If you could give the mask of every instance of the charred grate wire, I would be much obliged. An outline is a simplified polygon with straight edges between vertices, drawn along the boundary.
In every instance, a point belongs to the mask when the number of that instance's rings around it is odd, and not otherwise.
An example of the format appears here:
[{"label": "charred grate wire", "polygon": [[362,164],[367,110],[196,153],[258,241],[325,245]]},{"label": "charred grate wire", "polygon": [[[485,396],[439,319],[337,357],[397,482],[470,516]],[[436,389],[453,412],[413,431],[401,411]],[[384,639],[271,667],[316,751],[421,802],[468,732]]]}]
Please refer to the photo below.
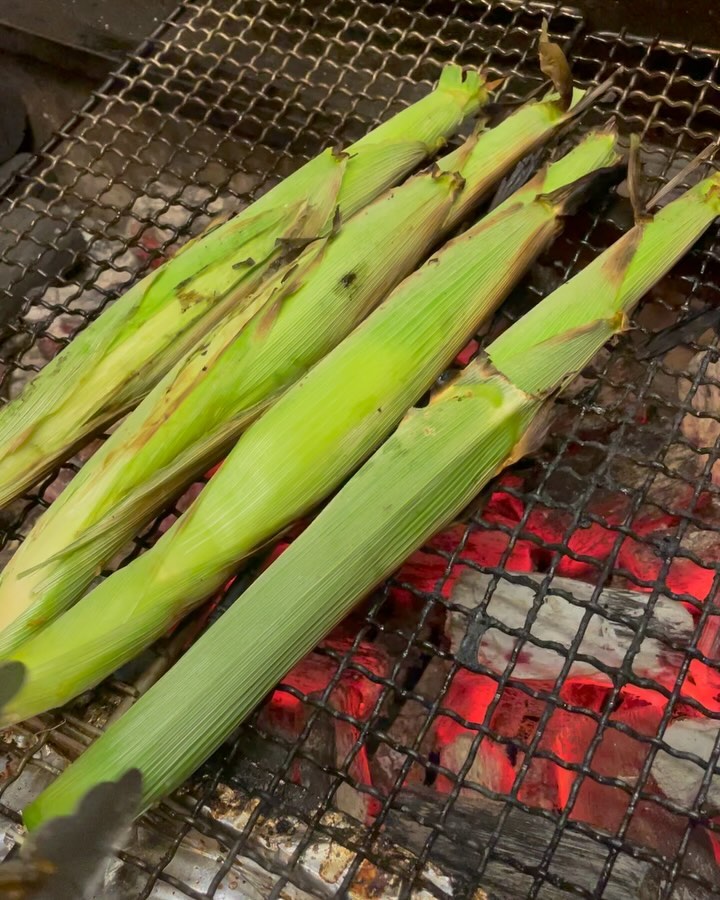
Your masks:
[{"label": "charred grate wire", "polygon": [[[407,584],[413,607],[400,622],[390,614],[396,581],[385,586],[353,618],[345,645],[318,651],[332,675],[320,693],[284,686],[305,712],[300,736],[284,739],[267,727],[262,712],[207,764],[191,788],[147,819],[133,845],[124,853],[123,896],[226,897],[238,858],[256,862],[267,877],[257,896],[302,896],[293,890],[341,897],[354,890],[382,896],[473,896],[478,885],[497,897],[511,883],[514,896],[601,896],[624,859],[655,862],[667,897],[678,876],[700,885],[705,875],[688,862],[689,839],[697,829],[718,830],[698,806],[687,810],[659,797],[648,786],[649,758],[635,784],[593,769],[593,754],[604,737],[619,733],[658,750],[672,709],[699,707],[673,687],[637,678],[630,661],[648,626],[648,615],[638,622],[633,646],[599,710],[562,691],[589,616],[599,610],[593,597],[577,637],[563,653],[564,667],[552,691],[488,670],[499,689],[481,721],[464,718],[445,703],[459,665],[436,623],[452,606],[443,589],[456,562],[478,567],[468,550],[474,535],[501,532],[508,543],[498,563],[483,570],[499,578],[521,542],[543,548],[546,583],[570,561],[598,586],[615,578],[650,591],[650,610],[660,593],[698,606],[696,637],[684,659],[708,661],[696,643],[711,608],[673,582],[673,566],[687,560],[705,568],[714,591],[720,560],[706,551],[720,545],[720,527],[700,501],[715,494],[710,473],[720,450],[689,441],[683,428],[689,415],[706,424],[717,417],[694,412],[693,398],[717,381],[715,338],[689,338],[684,353],[642,361],[635,350],[671,315],[689,315],[718,303],[720,260],[712,232],[639,309],[634,333],[597,363],[589,387],[564,402],[561,423],[536,462],[520,466],[523,484],[503,488],[523,504],[518,522],[491,523],[475,508],[453,550],[432,550],[445,573],[429,591]],[[624,35],[586,32],[578,12],[555,5],[440,0],[288,2],[281,0],[189,0],[93,97],[32,165],[6,186],[0,219],[3,246],[0,387],[3,399],[135,279],[219,211],[237,209],[328,143],[353,141],[382,117],[421,96],[449,59],[505,76],[504,98],[518,99],[539,84],[533,46],[543,15],[550,14],[551,34],[571,51],[575,76],[586,84],[618,71],[613,109],[624,133],[639,131],[645,139],[650,178],[660,183],[719,132],[720,56],[710,51]],[[117,680],[63,717],[61,726],[7,746],[11,759],[0,797],[1,812],[16,820],[28,771],[51,772],[58,761],[48,747],[73,754],[98,733],[103,702],[118,703],[132,691]],[[582,212],[501,315],[513,315],[612,242],[628,224],[626,207],[608,200]],[[667,712],[652,738],[610,717],[624,683],[656,690],[668,700]],[[78,464],[73,462],[1,514],[3,552],[7,554]],[[627,794],[627,810],[612,835],[570,817],[585,782]],[[486,743],[523,757],[513,787],[500,796],[471,778],[472,754]],[[634,838],[632,816],[645,803],[679,819],[677,846],[669,856],[644,847]],[[536,764],[551,764],[574,777],[562,811],[538,810],[522,798]],[[537,726],[530,735],[502,736],[488,725],[506,685],[537,704]],[[591,722],[596,734],[579,761],[568,761],[542,739],[557,712]],[[441,718],[456,721],[472,734],[464,766],[449,770],[423,740]],[[369,787],[358,775],[358,760],[391,749],[400,761],[391,784]],[[407,803],[402,779],[419,768],[427,785],[446,778],[448,792],[435,794],[432,813]],[[340,708],[336,698],[346,677],[372,686],[372,702],[360,717]],[[456,816],[475,799],[502,804],[480,838]],[[648,579],[627,569],[621,552],[627,538],[662,560]],[[183,849],[201,838],[218,847],[198,880],[181,863]],[[612,537],[604,559],[573,545],[577,527],[600,526]],[[373,804],[373,819],[353,827],[334,814],[349,789],[356,805]],[[534,511],[560,516],[564,533],[548,544],[529,525]],[[216,821],[229,813],[223,785],[236,797],[259,801],[231,830]],[[419,726],[407,742],[393,737],[394,716],[411,702],[419,712]],[[328,735],[339,722],[352,738],[332,760],[319,753],[317,735]],[[637,520],[650,506],[672,522],[661,541],[641,531]],[[379,675],[361,655],[366,644],[392,648],[389,666]],[[567,839],[587,839],[596,852],[568,870]],[[334,842],[334,854],[311,880],[313,844],[320,838]],[[606,517],[596,499],[621,494],[627,501],[620,520]],[[542,838],[522,849],[511,842],[519,821]],[[69,246],[79,259],[58,277],[52,257]],[[426,693],[419,678],[436,660],[442,665],[440,682]],[[294,828],[298,838],[285,853],[268,843],[268,826],[277,841]],[[537,602],[521,630],[515,660],[532,635]],[[137,554],[159,532],[162,516],[126,555]],[[416,835],[405,853],[387,843],[387,834],[400,844],[406,833]],[[310,786],[293,784],[293,771],[305,766]],[[601,109],[584,117],[584,128],[608,115]],[[683,377],[687,395],[668,392]]]}]

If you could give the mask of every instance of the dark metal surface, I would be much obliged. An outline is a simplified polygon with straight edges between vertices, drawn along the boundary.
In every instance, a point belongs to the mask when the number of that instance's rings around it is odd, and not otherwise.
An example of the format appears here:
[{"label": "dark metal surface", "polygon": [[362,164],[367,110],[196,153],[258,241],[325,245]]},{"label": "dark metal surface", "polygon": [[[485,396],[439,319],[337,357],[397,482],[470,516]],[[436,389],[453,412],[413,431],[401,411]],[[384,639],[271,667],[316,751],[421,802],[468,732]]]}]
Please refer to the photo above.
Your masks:
[{"label": "dark metal surface", "polygon": [[[511,543],[491,573],[500,573],[516,543],[527,539],[529,515],[540,509],[565,516],[566,536],[544,552],[546,579],[568,560],[587,566],[586,581],[649,588],[648,606],[601,709],[584,709],[562,689],[583,635],[571,642],[556,686],[518,688],[537,703],[537,727],[513,751],[524,759],[513,787],[502,796],[471,780],[471,758],[457,771],[445,770],[423,741],[439,716],[453,717],[473,734],[472,748],[502,742],[485,723],[464,719],[444,704],[453,678],[461,668],[436,624],[449,608],[442,577],[431,590],[410,589],[413,602],[400,621],[392,612],[392,584],[379,591],[352,619],[346,650],[324,649],[333,675],[319,695],[291,687],[306,715],[299,739],[266,735],[262,714],[208,763],[189,787],[141,825],[118,876],[118,897],[479,896],[487,884],[491,897],[593,896],[633,875],[633,859],[652,870],[654,896],[669,896],[680,884],[712,897],[715,887],[695,855],[717,826],[707,820],[699,800],[686,809],[650,791],[647,778],[671,713],[681,702],[681,683],[659,687],[668,704],[656,736],[635,735],[652,750],[634,784],[594,772],[593,755],[604,735],[613,734],[612,712],[623,686],[638,683],[631,662],[649,624],[658,593],[681,601],[666,582],[674,559],[695,559],[718,581],[719,558],[687,548],[689,533],[720,539],[711,470],[720,450],[691,448],[681,427],[719,354],[699,336],[673,366],[666,357],[637,361],[635,351],[668,318],[718,304],[717,232],[713,230],[639,310],[633,331],[596,365],[586,388],[565,402],[559,424],[535,463],[523,465],[524,484],[507,489],[524,505],[521,521],[501,526]],[[711,52],[592,30],[577,11],[556,6],[440,0],[305,0],[187,0],[4,192],[11,205],[0,207],[0,231],[20,249],[2,258],[12,268],[1,290],[0,391],[12,395],[50,352],[101,311],[126,284],[219,211],[235,209],[327,144],[350,142],[378,120],[424,93],[450,58],[507,77],[502,99],[517,100],[539,84],[534,45],[543,15],[550,14],[550,34],[569,50],[575,75],[585,85],[617,73],[612,109],[624,134],[643,135],[650,180],[658,186],[719,133],[720,57]],[[117,680],[59,716],[36,722],[6,741],[8,758],[0,811],[10,822],[52,771],[82,749],[133,690]],[[614,240],[628,223],[628,206],[609,197],[583,211],[500,317],[513,315]],[[649,552],[656,546],[636,525],[649,503],[673,520],[660,548],[662,563],[649,582],[625,570],[618,556],[628,535]],[[626,811],[613,834],[571,818],[583,782],[610,783],[627,795]],[[520,797],[534,760],[549,760],[576,776],[563,809],[538,811]],[[543,735],[557,710],[592,720],[596,734],[579,763],[559,761],[543,744]],[[6,554],[79,461],[1,513]],[[670,854],[639,844],[633,815],[649,801],[674,822],[677,844]],[[337,709],[332,693],[348,673],[373,688],[373,703],[362,719]],[[390,783],[369,786],[356,778],[355,760],[390,748],[399,762]],[[602,562],[568,543],[576,528],[601,523],[613,538]],[[451,785],[427,814],[427,797],[409,802],[404,779],[418,766],[428,787],[440,776]],[[476,511],[452,551],[442,554],[447,572],[467,555],[470,538],[491,528]],[[59,272],[52,255],[71,234],[81,234],[90,250],[77,250],[78,265]],[[341,756],[320,753],[337,722],[351,725],[354,738]],[[697,600],[696,633],[682,655],[681,677],[693,659],[703,659],[696,641],[711,609]],[[387,649],[388,667],[377,673],[356,655],[362,641]],[[396,740],[392,725],[412,703],[421,713],[413,737]],[[496,802],[477,835],[469,834],[473,793]],[[357,808],[372,800],[373,815],[351,827],[340,813],[350,790]],[[621,520],[605,517],[594,501],[609,491],[627,501]],[[534,818],[542,822],[528,855],[519,852],[518,827]],[[678,446],[701,464],[689,474],[668,460]],[[29,296],[17,287],[39,272],[46,284]],[[587,113],[579,130],[605,119],[606,108]],[[498,866],[515,875],[507,892],[498,886]],[[205,856],[200,877],[187,862],[191,850]],[[310,767],[304,788],[291,782],[297,767]],[[427,690],[423,679],[437,662],[442,676]],[[587,838],[595,852],[568,866]],[[160,519],[127,556],[157,535]],[[508,668],[494,679],[503,690],[513,677]],[[453,846],[473,864],[457,867]],[[238,885],[238,866],[255,879]],[[679,373],[686,378],[684,394],[676,392]]]},{"label": "dark metal surface", "polygon": [[649,37],[653,37],[659,29],[664,40],[685,43],[691,41],[697,45],[718,49],[720,45],[720,8],[711,0],[696,3],[685,0],[647,0],[629,3],[624,0],[580,0],[575,5],[583,14],[589,27],[595,30]]},{"label": "dark metal surface", "polygon": [[11,53],[26,55],[34,60],[49,63],[61,69],[75,70],[87,76],[106,76],[125,55],[133,51],[141,40],[151,33],[176,6],[175,0],[129,0],[119,3],[109,0],[55,0],[51,4],[40,0],[0,0],[0,48]]}]

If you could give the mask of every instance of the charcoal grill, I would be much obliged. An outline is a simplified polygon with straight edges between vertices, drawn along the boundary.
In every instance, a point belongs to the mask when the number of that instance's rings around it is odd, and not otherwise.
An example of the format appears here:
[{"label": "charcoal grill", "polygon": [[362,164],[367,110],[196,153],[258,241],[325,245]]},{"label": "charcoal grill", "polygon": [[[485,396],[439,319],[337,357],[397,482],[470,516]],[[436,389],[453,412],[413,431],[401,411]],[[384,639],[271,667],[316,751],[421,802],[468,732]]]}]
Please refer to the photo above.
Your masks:
[{"label": "charcoal grill", "polygon": [[[369,599],[345,627],[344,638],[317,651],[330,674],[323,690],[308,693],[291,682],[279,689],[303,709],[302,727],[290,738],[273,733],[262,710],[179,793],[143,819],[110,869],[105,897],[637,897],[643,877],[647,896],[718,896],[712,856],[698,857],[698,841],[720,832],[705,804],[720,746],[710,755],[700,792],[689,806],[662,797],[648,786],[653,760],[677,705],[716,719],[717,713],[683,693],[681,682],[697,661],[717,670],[717,656],[702,641],[720,575],[720,525],[712,476],[720,448],[687,438],[688,417],[707,425],[720,418],[693,403],[716,386],[717,340],[712,330],[690,335],[671,354],[653,355],[650,339],[670,322],[716,306],[720,284],[715,231],[640,306],[632,330],[564,402],[559,423],[538,457],[522,465],[501,491],[517,518],[487,521],[488,490],[465,516],[452,544],[427,550],[439,572],[430,586],[399,576]],[[720,54],[700,45],[599,30],[572,7],[477,0],[329,0],[188,0],[128,59],[38,156],[1,188],[0,233],[5,234],[0,389],[4,400],[127,285],[216,214],[240,208],[329,142],[349,143],[379,120],[422,95],[449,59],[505,77],[502,99],[517,101],[542,82],[535,63],[535,39],[545,15],[552,35],[570,55],[576,77],[584,86],[615,73],[614,113],[623,133],[638,132],[644,139],[649,181],[657,188],[720,133]],[[543,593],[555,572],[572,570],[594,584],[619,583],[649,592],[647,610],[599,708],[563,689],[594,603],[569,647],[556,686],[542,690],[495,672],[496,695],[478,722],[447,706],[459,664],[437,623],[453,606],[445,586],[460,562],[479,567],[468,549],[479,534],[503,534],[503,552],[484,572],[500,577],[520,545],[542,547]],[[33,721],[5,737],[6,770],[0,793],[6,850],[11,849],[23,806],[139,689],[248,582],[248,571],[176,636],[66,711]],[[611,243],[628,223],[628,206],[608,196],[583,211],[499,316],[496,328]],[[696,627],[673,686],[636,678],[631,665],[660,594],[697,606]],[[1,513],[3,553],[7,555],[82,460],[82,455]],[[652,735],[612,719],[623,688],[631,684],[664,697],[664,710]],[[633,780],[593,768],[594,752],[617,733],[641,743],[650,752]],[[494,743],[517,762],[515,783],[501,794],[472,779],[471,763],[477,748]],[[572,815],[586,784],[621,792],[624,810],[611,832]],[[508,685],[533,702],[535,728],[510,740],[489,725]],[[467,761],[452,771],[426,742],[435,722],[444,715],[470,734]],[[592,738],[570,761],[542,738],[559,713],[591,723]],[[535,764],[559,767],[568,786],[562,806],[551,810],[527,801]],[[357,716],[335,703],[336,690],[346,677],[372,685],[372,706]],[[639,840],[633,822],[651,806],[659,830],[672,823],[674,838],[665,850]],[[339,721],[351,737],[340,756],[322,754],[323,741]],[[146,530],[125,558],[137,554],[182,507],[182,501]],[[393,761],[384,778],[360,777],[359,759]],[[702,569],[702,597],[675,576],[691,563]],[[531,528],[535,513],[563,525],[552,542]],[[667,524],[660,539],[637,524],[651,507]],[[359,652],[366,645],[383,648],[389,665],[377,672]],[[629,570],[622,555],[628,541],[654,564]],[[575,536],[602,533],[606,547],[601,559]],[[604,120],[607,108],[586,112],[580,131]],[[529,637],[538,602],[518,637],[517,654]],[[607,495],[622,499],[621,515],[607,513]],[[392,615],[392,598],[405,597],[405,616]],[[76,254],[58,275],[55,254]]]}]

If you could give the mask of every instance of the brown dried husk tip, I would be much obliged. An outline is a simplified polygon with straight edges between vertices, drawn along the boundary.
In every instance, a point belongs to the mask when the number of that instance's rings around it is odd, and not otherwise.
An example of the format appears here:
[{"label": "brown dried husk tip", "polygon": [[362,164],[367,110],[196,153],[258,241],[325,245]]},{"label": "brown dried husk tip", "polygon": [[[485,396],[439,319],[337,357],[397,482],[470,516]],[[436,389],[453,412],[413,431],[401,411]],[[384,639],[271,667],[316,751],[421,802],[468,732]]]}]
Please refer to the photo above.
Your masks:
[{"label": "brown dried husk tip", "polygon": [[548,20],[544,18],[538,46],[540,69],[552,82],[559,96],[559,105],[563,113],[569,109],[573,94],[573,82],[570,67],[566,56],[561,47],[557,44],[549,40],[548,27]]},{"label": "brown dried husk tip", "polygon": [[630,148],[628,160],[627,189],[632,208],[634,220],[637,225],[648,221],[651,217],[648,211],[648,188],[640,156],[641,143],[638,134],[632,134],[630,138]]}]

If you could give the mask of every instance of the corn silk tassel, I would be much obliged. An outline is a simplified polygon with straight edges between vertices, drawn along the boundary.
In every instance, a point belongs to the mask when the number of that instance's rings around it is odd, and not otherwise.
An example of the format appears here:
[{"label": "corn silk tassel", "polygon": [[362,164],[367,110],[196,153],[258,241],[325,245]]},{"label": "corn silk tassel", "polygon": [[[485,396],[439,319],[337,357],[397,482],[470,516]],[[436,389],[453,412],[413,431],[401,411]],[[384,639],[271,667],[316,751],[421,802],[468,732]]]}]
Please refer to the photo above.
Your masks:
[{"label": "corn silk tassel", "polygon": [[[553,395],[589,363],[609,338],[626,328],[628,313],[652,285],[680,258],[720,212],[719,174],[693,188],[652,217],[644,215],[627,234],[505,332],[426,407],[411,410],[394,433],[318,515],[316,519],[162,679],[24,811],[28,827],[72,810],[88,788],[137,766],[143,774],[143,808],[175,788],[224,741],[276,683],[376,585],[397,568],[415,549],[458,514],[492,477],[536,445],[546,427]],[[219,534],[209,522],[207,541],[212,542]],[[204,549],[192,545],[187,552],[202,554]],[[397,344],[385,349],[400,356]],[[200,565],[192,574],[203,578]]]},{"label": "corn silk tassel", "polygon": [[[441,159],[433,170],[417,176],[373,202],[324,240],[311,243],[290,268],[280,271],[245,304],[207,334],[187,357],[179,362],[107,441],[36,524],[0,577],[0,655],[6,655],[72,605],[83,593],[100,568],[185,486],[219,459],[254,418],[258,417],[286,388],[345,337],[372,308],[414,268],[448,230],[456,226],[519,159],[538,146],[573,115],[584,93],[576,90],[568,112],[559,107],[556,95],[526,104],[492,130],[474,134],[459,149]],[[609,135],[586,147],[592,170],[597,147],[601,155],[613,142]],[[257,310],[248,322],[248,309]]]},{"label": "corn silk tassel", "polygon": [[451,65],[444,69],[435,90],[343,151],[326,150],[229,221],[211,227],[200,237],[190,241],[170,260],[132,287],[43,369],[18,398],[0,411],[0,507],[29,487],[89,437],[135,406],[173,365],[217,322],[231,310],[240,309],[273,263],[279,263],[291,248],[330,229],[336,210],[349,217],[414,168],[486,102],[488,94],[483,76]]},{"label": "corn silk tassel", "polygon": [[[391,431],[511,289],[529,265],[558,232],[568,204],[581,198],[596,172],[618,162],[615,134],[607,130],[592,134],[566,156],[544,170],[471,229],[455,238],[396,289],[361,325],[247,429],[196,502],[149,551],[107,579],[72,608],[6,657],[23,666],[24,686],[0,713],[0,724],[9,724],[65,702],[105,677],[161,634],[236,572],[239,561],[321,501],[351,473]],[[7,670],[7,663],[0,668],[0,685]]]}]

